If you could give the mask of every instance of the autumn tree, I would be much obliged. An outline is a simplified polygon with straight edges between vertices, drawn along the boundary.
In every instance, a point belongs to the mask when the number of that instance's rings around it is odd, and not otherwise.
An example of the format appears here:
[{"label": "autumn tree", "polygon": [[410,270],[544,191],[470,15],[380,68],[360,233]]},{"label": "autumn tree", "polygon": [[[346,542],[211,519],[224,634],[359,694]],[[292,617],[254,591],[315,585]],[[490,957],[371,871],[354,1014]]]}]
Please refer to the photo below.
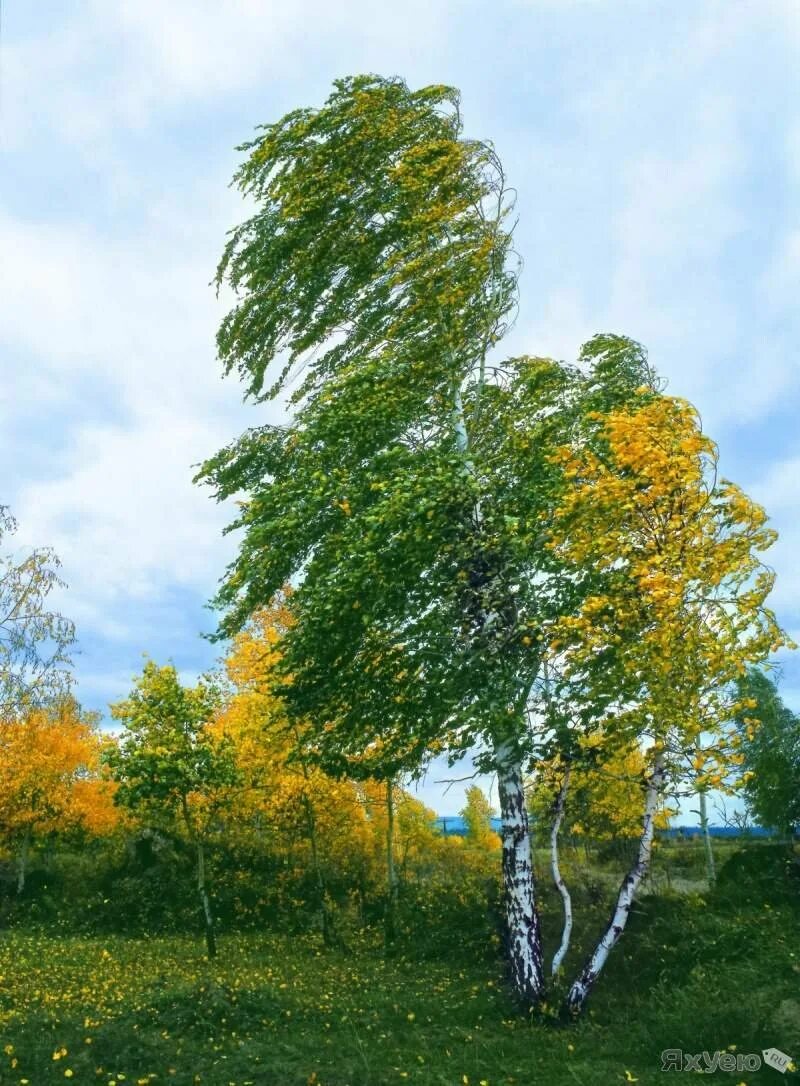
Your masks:
[{"label": "autumn tree", "polygon": [[466,836],[469,843],[477,847],[485,849],[493,849],[499,845],[499,840],[492,828],[491,820],[495,813],[487,796],[478,785],[472,785],[467,788],[465,795],[465,805],[461,812],[467,831]]},{"label": "autumn tree", "polygon": [[[70,676],[69,650],[75,639],[74,625],[50,606],[49,598],[54,590],[64,586],[59,576],[60,561],[50,548],[35,548],[23,553],[0,553],[0,717],[6,718],[24,709],[54,701],[69,688]],[[5,506],[0,506],[0,546],[5,547],[18,526]]]},{"label": "autumn tree", "polygon": [[102,773],[99,759],[105,744],[99,733],[97,714],[83,712],[73,697],[65,696],[54,704],[34,708],[0,721],[0,839],[15,857],[17,872],[17,894],[23,893],[31,851],[43,837],[79,828],[102,835],[112,829],[115,821],[111,786]]},{"label": "autumn tree", "polygon": [[356,882],[363,912],[367,891],[383,893],[386,946],[395,944],[400,882],[411,852],[430,843],[435,834],[429,824],[432,816],[392,779],[378,780],[368,774],[374,762],[366,768],[354,765],[358,778],[331,777],[317,764],[302,757],[303,739],[308,724],[289,715],[281,693],[282,680],[280,670],[283,639],[294,621],[288,603],[292,593],[285,589],[268,607],[256,612],[243,630],[235,636],[224,662],[229,697],[213,728],[230,742],[243,786],[236,804],[239,826],[251,819],[271,830],[276,847],[300,836],[308,847],[305,858],[315,886],[315,902],[326,944],[341,944],[328,887],[331,871],[349,875]]},{"label": "autumn tree", "polygon": [[337,945],[341,943],[329,894],[327,872],[333,859],[343,861],[356,844],[357,830],[364,816],[359,796],[351,780],[329,778],[321,768],[299,757],[305,723],[288,715],[280,689],[279,665],[282,657],[282,642],[293,621],[287,602],[292,594],[284,592],[267,607],[255,613],[245,628],[235,637],[223,664],[229,688],[226,704],[213,727],[217,735],[224,738],[234,755],[242,786],[237,805],[239,820],[257,814],[279,834],[292,836],[297,831],[306,843],[316,905],[325,944]]},{"label": "autumn tree", "polygon": [[557,455],[572,485],[561,502],[561,524],[549,544],[574,566],[575,579],[588,585],[578,614],[563,616],[549,645],[574,696],[585,698],[584,729],[601,728],[607,745],[623,747],[637,741],[646,753],[642,830],[636,860],[620,886],[610,923],[570,989],[567,1004],[574,1013],[580,1010],[625,926],[633,898],[648,868],[659,803],[665,792],[675,788],[693,765],[702,738],[702,766],[695,771],[694,787],[716,787],[729,771],[736,717],[741,708],[735,683],[749,665],[762,660],[786,640],[766,602],[774,577],[759,557],[776,538],[763,511],[734,484],[718,477],[717,448],[702,432],[696,411],[687,403],[642,386],[639,407],[599,413],[583,445],[566,447]]},{"label": "autumn tree", "polygon": [[572,580],[560,577],[561,558],[542,544],[564,477],[552,449],[568,440],[576,413],[611,384],[624,398],[642,381],[636,365],[621,369],[606,341],[586,349],[581,369],[530,356],[497,361],[494,351],[515,313],[517,263],[512,246],[512,194],[493,146],[463,137],[458,92],[439,85],[412,91],[400,80],[366,76],[338,81],[323,108],[297,110],[259,132],[235,178],[240,189],[257,206],[254,216],[233,230],[218,270],[218,284],[231,286],[236,302],[219,329],[218,348],[226,372],[238,371],[249,396],[259,403],[289,393],[292,422],[255,428],[206,463],[198,477],[213,486],[219,499],[239,498],[240,549],[219,593],[222,636],[233,634],[293,576],[301,580],[290,604],[294,622],[285,639],[286,708],[292,717],[309,722],[305,745],[331,772],[347,775],[355,762],[385,779],[418,767],[432,752],[479,750],[478,766],[498,776],[509,956],[514,989],[527,1005],[543,998],[544,978],[523,776],[529,745],[528,704],[544,650],[543,628],[574,605]]},{"label": "autumn tree", "polygon": [[114,800],[146,823],[183,836],[193,849],[196,863],[196,886],[203,917],[208,957],[214,957],[217,951],[214,919],[208,892],[207,865],[207,845],[220,827],[220,819],[235,797],[240,780],[230,745],[216,735],[211,725],[219,706],[219,697],[212,685],[202,681],[192,688],[181,684],[173,665],[161,666],[148,660],[128,699],[112,705],[112,716],[124,725],[117,746],[108,752],[107,761],[117,786]]}]

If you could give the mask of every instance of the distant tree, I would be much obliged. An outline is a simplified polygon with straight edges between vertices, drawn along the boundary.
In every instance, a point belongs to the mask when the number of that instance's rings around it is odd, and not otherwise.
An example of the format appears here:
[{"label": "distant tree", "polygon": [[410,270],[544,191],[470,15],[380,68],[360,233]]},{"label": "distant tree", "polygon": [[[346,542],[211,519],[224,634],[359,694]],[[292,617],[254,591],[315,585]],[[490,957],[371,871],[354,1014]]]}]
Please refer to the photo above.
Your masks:
[{"label": "distant tree", "polygon": [[328,946],[341,944],[329,898],[327,874],[331,853],[339,847],[345,852],[354,845],[352,833],[362,814],[356,790],[350,780],[334,780],[317,767],[298,756],[305,724],[289,717],[281,694],[278,670],[282,655],[282,641],[293,620],[286,603],[291,593],[285,591],[270,606],[255,613],[244,630],[237,634],[223,663],[230,696],[214,727],[216,733],[229,742],[244,786],[236,807],[239,817],[258,813],[268,824],[284,834],[296,831],[305,842],[324,941]]},{"label": "distant tree", "polygon": [[479,786],[473,785],[466,789],[466,804],[460,813],[465,822],[467,830],[466,837],[468,843],[481,848],[490,849],[499,848],[500,840],[491,827],[491,819],[495,813],[487,796]]},{"label": "distant tree", "polygon": [[240,778],[231,746],[210,727],[220,704],[215,688],[203,682],[192,688],[181,685],[174,666],[160,666],[148,660],[129,697],[111,706],[113,717],[122,722],[124,728],[117,745],[107,753],[107,762],[118,785],[114,800],[148,824],[184,836],[195,853],[197,891],[204,921],[208,957],[217,955],[215,924],[209,897],[206,850],[210,839],[220,829],[222,815],[231,807]]},{"label": "distant tree", "polygon": [[752,669],[739,681],[739,696],[744,705],[737,719],[742,755],[742,777],[744,797],[750,810],[758,823],[790,836],[800,824],[800,718],[784,704],[775,682],[763,671]]},{"label": "distant tree", "polygon": [[[68,689],[70,678],[69,650],[75,639],[74,624],[48,606],[48,598],[53,590],[64,586],[58,575],[60,561],[50,548],[36,548],[21,554],[0,554],[0,715],[4,718],[24,709],[53,702]],[[16,523],[5,506],[0,506],[0,545],[5,547],[7,539],[16,531]]]},{"label": "distant tree", "polygon": [[0,721],[0,842],[14,854],[17,870],[17,891],[20,895],[24,890],[31,851],[43,837],[79,828],[98,834],[109,832],[116,820],[112,799],[113,789],[101,773],[100,757],[105,744],[97,729],[97,714],[83,712],[73,697],[65,696],[52,705],[33,708]]}]

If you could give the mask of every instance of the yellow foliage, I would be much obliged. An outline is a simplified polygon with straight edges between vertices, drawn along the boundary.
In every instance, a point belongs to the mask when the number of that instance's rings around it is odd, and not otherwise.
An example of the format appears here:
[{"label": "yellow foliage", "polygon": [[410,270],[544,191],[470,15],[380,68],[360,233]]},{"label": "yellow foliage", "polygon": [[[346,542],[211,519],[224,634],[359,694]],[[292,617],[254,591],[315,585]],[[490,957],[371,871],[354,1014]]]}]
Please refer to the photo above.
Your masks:
[{"label": "yellow foliage", "polygon": [[[629,736],[647,735],[680,757],[694,757],[698,734],[729,728],[735,711],[729,689],[739,673],[789,641],[765,603],[774,579],[759,557],[776,539],[763,509],[729,481],[717,482],[717,449],[703,433],[694,407],[678,398],[657,395],[636,407],[595,416],[601,424],[596,452],[591,447],[559,449],[554,458],[575,483],[566,489],[550,544],[583,577],[593,577],[599,589],[586,598],[579,612],[553,625],[548,648],[559,655],[566,675],[587,673],[600,653],[612,650],[616,676],[600,675],[592,681],[631,685],[624,706],[614,702],[602,726],[625,730]],[[724,775],[724,753],[720,745],[715,770]]]},{"label": "yellow foliage", "polygon": [[[645,801],[645,779],[649,762],[639,745],[609,751],[604,749],[602,735],[595,734],[584,741],[582,754],[572,763],[562,830],[569,834],[587,836],[595,840],[638,837],[641,832]],[[564,778],[565,764],[559,756],[539,763],[527,790],[534,819],[548,826],[555,800]],[[662,804],[656,816],[656,828],[666,828],[673,811],[669,806]]]},{"label": "yellow foliage", "polygon": [[81,827],[94,834],[107,834],[117,825],[118,815],[113,803],[113,784],[101,770],[100,757],[104,744],[92,718],[83,714],[73,699],[65,699],[56,707],[31,710],[17,718],[0,721],[0,831],[7,841],[32,840],[41,834]]}]

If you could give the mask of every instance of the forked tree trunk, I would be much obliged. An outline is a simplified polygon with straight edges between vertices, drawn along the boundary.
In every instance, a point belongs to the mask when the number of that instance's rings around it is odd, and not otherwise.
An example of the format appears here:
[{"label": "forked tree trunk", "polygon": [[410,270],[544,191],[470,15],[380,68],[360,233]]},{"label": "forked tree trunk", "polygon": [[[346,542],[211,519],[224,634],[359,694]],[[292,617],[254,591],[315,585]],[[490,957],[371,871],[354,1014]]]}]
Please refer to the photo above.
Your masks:
[{"label": "forked tree trunk", "polygon": [[395,860],[395,819],[393,781],[390,777],[386,783],[387,823],[386,836],[387,888],[387,902],[384,923],[385,944],[387,949],[392,946],[396,938],[398,892],[399,888]]},{"label": "forked tree trunk", "polygon": [[17,857],[17,875],[16,892],[18,896],[22,895],[25,889],[30,848],[31,840],[31,833],[27,829],[21,841],[19,851]]},{"label": "forked tree trunk", "polygon": [[559,831],[563,820],[570,777],[571,767],[567,765],[555,805],[553,823],[551,829],[551,869],[554,882],[562,899],[564,920],[560,945],[553,958],[551,969],[551,973],[554,977],[558,972],[569,948],[573,923],[571,896],[561,873],[559,865],[558,842]]},{"label": "forked tree trunk", "polygon": [[657,755],[647,786],[642,831],[635,863],[622,882],[609,924],[598,944],[571,987],[566,1002],[567,1010],[574,1015],[580,1013],[610,954],[625,929],[635,895],[649,867],[651,857],[657,809],[665,775],[663,760]]},{"label": "forked tree trunk", "polygon": [[506,743],[496,747],[496,759],[501,820],[502,864],[509,963],[513,988],[517,996],[528,1006],[534,1006],[541,1002],[545,989],[540,924],[536,900],[528,817],[520,763]]},{"label": "forked tree trunk", "polygon": [[700,790],[698,794],[701,830],[704,842],[706,861],[706,869],[709,885],[713,886],[716,880],[715,860],[709,826],[707,810],[707,798],[705,790]]},{"label": "forked tree trunk", "polygon": [[216,957],[217,949],[214,920],[206,887],[205,866],[205,851],[203,842],[199,839],[196,843],[197,871],[197,888],[202,907],[205,927],[205,936],[208,958],[212,959]]}]

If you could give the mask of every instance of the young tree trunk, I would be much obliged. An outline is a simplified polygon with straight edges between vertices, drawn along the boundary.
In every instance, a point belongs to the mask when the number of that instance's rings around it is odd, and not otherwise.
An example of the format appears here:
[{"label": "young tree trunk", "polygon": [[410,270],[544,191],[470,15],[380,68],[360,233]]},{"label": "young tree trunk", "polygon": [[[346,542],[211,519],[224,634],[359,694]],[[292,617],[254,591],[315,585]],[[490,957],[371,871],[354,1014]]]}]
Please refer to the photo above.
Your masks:
[{"label": "young tree trunk", "polygon": [[196,843],[197,869],[197,887],[203,911],[205,926],[205,935],[208,958],[212,959],[216,957],[217,949],[214,920],[206,887],[205,868],[205,851],[203,842],[199,839]]},{"label": "young tree trunk", "polygon": [[17,875],[16,892],[18,896],[22,895],[25,889],[31,838],[30,830],[26,830],[21,842],[19,851],[17,857]]},{"label": "young tree trunk", "polygon": [[395,817],[394,804],[393,781],[390,777],[386,782],[387,821],[386,840],[387,883],[387,901],[384,922],[385,945],[388,950],[396,940],[396,932],[398,891],[399,890],[394,851],[395,847]]},{"label": "young tree trunk", "polygon": [[540,923],[536,900],[528,817],[520,763],[506,743],[496,746],[496,759],[501,820],[502,864],[509,963],[513,988],[517,996],[527,1005],[534,1006],[541,1002],[545,988]]},{"label": "young tree trunk", "polygon": [[566,1000],[567,1010],[574,1015],[580,1013],[612,950],[619,940],[627,923],[634,897],[648,869],[651,856],[656,814],[665,774],[662,758],[657,754],[647,785],[644,816],[639,846],[635,863],[622,882],[610,921],[600,941],[571,987]]},{"label": "young tree trunk", "polygon": [[706,869],[709,885],[713,886],[716,880],[715,860],[713,850],[713,846],[709,829],[707,810],[707,798],[705,790],[700,790],[698,794],[699,802],[699,809],[701,829],[704,842],[706,861]]},{"label": "young tree trunk", "polygon": [[553,823],[551,829],[551,867],[553,879],[562,899],[564,920],[560,945],[553,958],[551,969],[551,973],[554,977],[560,969],[569,947],[573,923],[571,896],[560,872],[558,850],[558,837],[565,810],[567,791],[568,791],[571,767],[567,764],[555,806]]},{"label": "young tree trunk", "polygon": [[202,834],[198,832],[190,812],[187,799],[184,794],[181,801],[183,818],[189,841],[195,846],[196,862],[196,886],[202,909],[204,920],[205,937],[208,957],[212,959],[216,957],[217,949],[214,920],[207,891],[205,864],[205,849]]},{"label": "young tree trunk", "polygon": [[318,906],[322,924],[323,941],[327,947],[340,946],[341,942],[336,933],[334,919],[329,906],[326,883],[319,855],[315,813],[311,801],[308,796],[303,794],[303,802],[307,831],[312,861],[312,867],[317,890]]}]

